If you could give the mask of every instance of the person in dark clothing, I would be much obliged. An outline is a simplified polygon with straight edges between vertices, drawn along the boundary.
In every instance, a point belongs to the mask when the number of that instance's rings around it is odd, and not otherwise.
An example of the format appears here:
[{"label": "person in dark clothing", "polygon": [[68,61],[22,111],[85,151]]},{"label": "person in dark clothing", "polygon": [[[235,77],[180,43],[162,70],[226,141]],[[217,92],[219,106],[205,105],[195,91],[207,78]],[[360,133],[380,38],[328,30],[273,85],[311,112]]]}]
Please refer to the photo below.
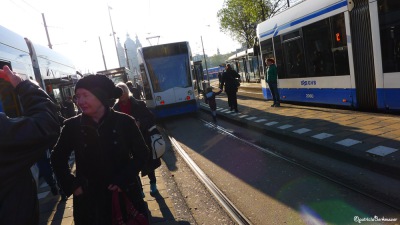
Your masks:
[{"label": "person in dark clothing", "polygon": [[232,69],[230,64],[226,64],[226,70],[222,75],[221,83],[220,88],[221,90],[225,85],[225,91],[228,97],[228,104],[230,108],[231,112],[234,109],[236,113],[238,112],[237,101],[237,93],[240,80],[240,75],[233,69]]},{"label": "person in dark clothing", "polygon": [[205,100],[208,105],[209,105],[213,119],[214,122],[217,122],[216,115],[216,99],[215,101],[216,96],[220,94],[222,91],[222,89],[219,90],[219,92],[214,92],[212,91],[212,87],[208,87],[206,91]]},{"label": "person in dark clothing", "polygon": [[138,83],[140,82],[136,82],[136,87],[138,90],[140,94],[140,97],[143,98],[144,98],[143,95],[143,87]]},{"label": "person in dark clothing", "polygon": [[219,86],[221,85],[222,75],[222,74],[220,71],[217,76],[218,76]]},{"label": "person in dark clothing", "polygon": [[53,195],[58,195],[58,190],[56,181],[53,175],[53,171],[50,163],[50,159],[48,158],[48,154],[49,150],[46,150],[43,154],[39,161],[38,160],[37,165],[39,169],[40,176],[44,178],[45,182],[48,184]]},{"label": "person in dark clothing", "polygon": [[[151,148],[151,136],[150,132],[152,127],[156,126],[154,116],[143,101],[140,101],[130,96],[129,90],[127,85],[123,83],[119,83],[116,85],[124,91],[122,95],[114,106],[113,109],[127,114],[132,116],[135,118],[148,147]],[[142,177],[148,175],[150,182],[150,194],[153,195],[157,193],[158,191],[156,184],[155,168],[156,169],[161,166],[161,162],[160,158],[154,159],[150,153],[147,163],[144,167],[141,172]]]},{"label": "person in dark clothing", "polygon": [[39,222],[39,205],[37,195],[37,185],[32,175],[30,168],[37,162],[52,143],[55,143],[59,135],[60,129],[57,117],[58,106],[52,101],[49,95],[38,86],[28,80],[22,81],[19,75],[10,70],[9,66],[4,66],[0,71],[0,78],[10,82],[19,98],[23,111],[22,117],[10,118],[5,114],[0,112],[0,224],[25,225],[37,225]]},{"label": "person in dark clothing", "polygon": [[64,113],[65,111],[64,116],[65,118],[69,118],[74,116],[76,115],[74,103],[72,99],[72,97],[68,96],[64,102],[63,101]]},{"label": "person in dark clothing", "polygon": [[271,58],[267,58],[269,59],[266,59],[267,69],[265,73],[266,81],[270,89],[272,97],[273,97],[273,105],[270,106],[272,107],[280,107],[280,98],[278,89],[277,78],[277,68],[275,64],[275,60]]},{"label": "person in dark clothing", "polygon": [[131,81],[129,81],[125,84],[128,86],[129,90],[132,94],[132,96],[136,99],[140,100],[141,98],[141,94],[140,90],[136,87],[135,87]]},{"label": "person in dark clothing", "polygon": [[[140,183],[137,178],[139,172],[145,164],[150,152],[136,123],[135,119],[123,113],[117,112],[110,108],[113,99],[119,98],[123,92],[110,79],[103,75],[89,75],[79,80],[76,85],[74,99],[82,113],[65,121],[58,141],[51,155],[51,162],[56,176],[62,189],[67,196],[74,195],[73,202],[73,208],[74,221],[76,225],[108,225],[112,223],[112,191],[122,191],[127,194],[139,212],[147,216],[147,207],[141,195]],[[68,158],[73,150],[75,153],[76,175],[71,174],[71,170],[68,164]]]}]

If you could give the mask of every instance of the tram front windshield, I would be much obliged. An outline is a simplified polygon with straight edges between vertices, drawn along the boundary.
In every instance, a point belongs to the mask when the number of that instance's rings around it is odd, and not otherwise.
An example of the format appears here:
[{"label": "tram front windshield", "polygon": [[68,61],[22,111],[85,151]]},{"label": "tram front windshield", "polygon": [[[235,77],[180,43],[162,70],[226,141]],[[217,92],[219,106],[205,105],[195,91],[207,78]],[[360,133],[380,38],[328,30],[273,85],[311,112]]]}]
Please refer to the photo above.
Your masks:
[{"label": "tram front windshield", "polygon": [[175,87],[179,87],[183,88],[190,87],[191,85],[190,68],[188,56],[187,54],[180,54],[164,57],[159,57],[145,60],[148,68],[148,69],[154,92],[162,92]]}]

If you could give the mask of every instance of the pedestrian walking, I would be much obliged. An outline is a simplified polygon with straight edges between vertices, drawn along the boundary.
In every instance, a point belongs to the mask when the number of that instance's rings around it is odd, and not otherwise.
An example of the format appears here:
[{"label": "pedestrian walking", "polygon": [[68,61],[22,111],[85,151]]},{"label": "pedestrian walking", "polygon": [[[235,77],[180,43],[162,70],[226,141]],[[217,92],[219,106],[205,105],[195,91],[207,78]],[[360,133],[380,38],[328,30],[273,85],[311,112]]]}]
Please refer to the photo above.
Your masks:
[{"label": "pedestrian walking", "polygon": [[213,92],[212,87],[208,87],[206,91],[205,100],[208,105],[209,105],[213,119],[214,122],[217,122],[216,113],[216,99],[215,101],[216,96],[220,94],[222,91],[222,89],[221,89],[217,92]]},{"label": "pedestrian walking", "polygon": [[129,90],[134,98],[140,100],[141,98],[141,93],[139,89],[138,90],[137,86],[135,87],[131,81],[129,81],[125,84],[128,86]]},{"label": "pedestrian walking", "polygon": [[57,115],[59,109],[57,105],[53,103],[49,95],[38,86],[28,80],[23,81],[19,75],[12,71],[8,66],[4,66],[0,71],[0,78],[8,81],[14,88],[23,109],[21,117],[11,118],[4,113],[0,112],[0,224],[25,225],[37,225],[39,222],[39,204],[37,196],[37,185],[32,175],[30,168],[41,158],[45,151],[57,140],[60,130]]},{"label": "pedestrian walking", "polygon": [[[139,127],[148,147],[150,148],[152,147],[151,142],[152,128],[156,126],[154,116],[143,101],[139,101],[131,96],[127,85],[123,83],[119,83],[116,85],[123,90],[123,93],[113,108],[117,111],[125,113],[134,117]],[[153,159],[152,154],[150,154],[146,163],[141,172],[141,176],[143,177],[147,175],[150,181],[150,194],[155,195],[158,191],[156,184],[157,180],[156,181],[155,170],[156,169],[161,166],[161,162],[160,158]]]},{"label": "pedestrian walking", "polygon": [[225,86],[225,91],[227,95],[228,99],[228,104],[230,108],[231,111],[235,110],[236,114],[238,112],[237,99],[237,94],[238,88],[240,84],[240,75],[233,69],[232,68],[230,64],[226,64],[226,70],[222,75],[220,89],[223,89]]},{"label": "pedestrian walking", "polygon": [[46,150],[42,155],[42,156],[37,163],[37,164],[39,171],[40,176],[44,178],[45,182],[49,185],[51,193],[55,196],[59,194],[59,191],[57,187],[57,183],[55,178],[54,177],[53,170],[50,163],[49,154],[49,150]]},{"label": "pedestrian walking", "polygon": [[272,58],[267,58],[266,61],[267,69],[265,73],[266,81],[270,89],[271,94],[273,99],[273,104],[270,106],[273,107],[280,107],[280,98],[278,89],[277,78],[277,68],[275,64],[275,60]]},{"label": "pedestrian walking", "polygon": [[[137,178],[139,172],[144,166],[149,154],[149,150],[137,125],[135,119],[128,115],[115,111],[111,108],[113,101],[121,96],[122,90],[114,85],[113,81],[103,75],[89,75],[79,80],[76,85],[74,98],[77,105],[82,111],[82,113],[65,121],[60,137],[51,155],[51,162],[55,173],[62,189],[68,197],[73,193],[73,213],[75,225],[108,225],[112,223],[112,192],[116,191],[125,192],[139,212],[147,216],[147,207],[141,195],[140,183]],[[75,154],[76,166],[76,175],[72,174],[67,161],[73,150]]]},{"label": "pedestrian walking", "polygon": [[75,116],[76,114],[75,110],[75,106],[71,96],[67,96],[65,100],[62,105],[63,105],[64,109],[64,114],[62,115],[66,118],[69,118]]}]

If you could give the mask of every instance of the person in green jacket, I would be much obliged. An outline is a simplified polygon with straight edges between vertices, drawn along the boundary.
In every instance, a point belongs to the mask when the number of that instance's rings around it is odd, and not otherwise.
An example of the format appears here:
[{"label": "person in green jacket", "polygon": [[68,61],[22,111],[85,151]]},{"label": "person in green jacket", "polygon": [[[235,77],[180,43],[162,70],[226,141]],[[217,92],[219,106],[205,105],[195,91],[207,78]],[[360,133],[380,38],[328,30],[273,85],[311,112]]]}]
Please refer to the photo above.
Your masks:
[{"label": "person in green jacket", "polygon": [[267,60],[266,58],[267,69],[265,74],[266,80],[270,89],[272,97],[273,97],[274,104],[270,106],[272,107],[280,107],[280,98],[278,89],[277,78],[277,68],[275,64],[275,60],[272,58],[268,58]]}]

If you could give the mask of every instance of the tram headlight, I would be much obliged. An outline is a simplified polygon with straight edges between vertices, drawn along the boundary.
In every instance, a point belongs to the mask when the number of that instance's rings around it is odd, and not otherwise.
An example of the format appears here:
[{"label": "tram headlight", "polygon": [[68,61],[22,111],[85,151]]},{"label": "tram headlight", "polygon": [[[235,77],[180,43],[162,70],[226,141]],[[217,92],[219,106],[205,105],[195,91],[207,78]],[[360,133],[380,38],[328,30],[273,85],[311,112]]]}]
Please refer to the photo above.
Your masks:
[{"label": "tram headlight", "polygon": [[161,96],[156,96],[156,101],[161,101]]},{"label": "tram headlight", "polygon": [[191,96],[192,94],[193,96],[193,91],[192,90],[188,90],[187,95]]}]

